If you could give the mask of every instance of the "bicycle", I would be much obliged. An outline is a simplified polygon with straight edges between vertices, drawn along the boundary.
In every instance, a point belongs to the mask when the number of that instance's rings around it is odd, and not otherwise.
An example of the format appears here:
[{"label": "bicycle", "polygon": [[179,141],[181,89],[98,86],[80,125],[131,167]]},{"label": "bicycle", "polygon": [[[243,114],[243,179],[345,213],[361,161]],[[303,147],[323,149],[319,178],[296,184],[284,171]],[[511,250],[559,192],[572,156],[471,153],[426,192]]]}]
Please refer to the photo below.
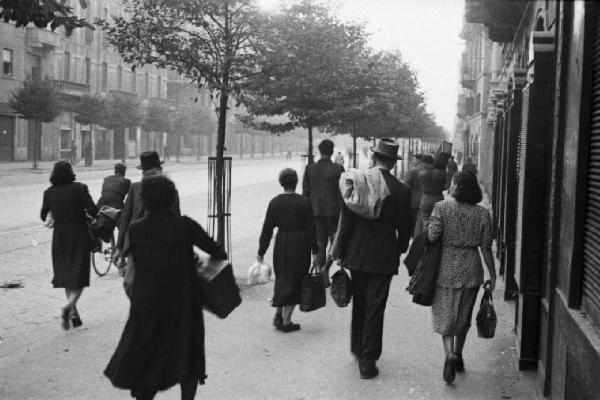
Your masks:
[{"label": "bicycle", "polygon": [[91,252],[92,265],[95,272],[99,277],[105,276],[109,271],[113,263],[113,259],[116,249],[115,245],[114,232],[110,237],[108,243],[103,240],[100,241],[101,245],[99,250]]},{"label": "bicycle", "polygon": [[91,259],[93,268],[96,274],[101,277],[106,275],[114,263],[114,256],[116,251],[114,231],[120,210],[104,206],[100,211],[97,218],[92,223],[92,231],[96,238],[96,247],[91,250]]}]

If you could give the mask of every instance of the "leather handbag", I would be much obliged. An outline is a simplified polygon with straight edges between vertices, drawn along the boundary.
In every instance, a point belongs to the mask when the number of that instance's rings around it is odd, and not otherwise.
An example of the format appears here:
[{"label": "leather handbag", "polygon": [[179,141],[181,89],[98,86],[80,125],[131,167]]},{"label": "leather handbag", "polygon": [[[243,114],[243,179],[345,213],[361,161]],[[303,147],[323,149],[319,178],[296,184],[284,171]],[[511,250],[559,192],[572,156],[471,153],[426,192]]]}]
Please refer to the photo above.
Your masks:
[{"label": "leather handbag", "polygon": [[482,338],[493,338],[494,336],[497,323],[497,316],[493,306],[492,293],[490,289],[486,288],[481,300],[480,307],[476,317],[478,336]]},{"label": "leather handbag", "polygon": [[346,307],[350,302],[353,294],[352,289],[352,282],[350,277],[343,267],[332,275],[331,283],[331,288],[330,293],[335,303],[340,307]]},{"label": "leather handbag", "polygon": [[231,263],[227,260],[216,260],[212,258],[199,258],[197,262],[197,273],[202,294],[204,308],[218,317],[222,319],[226,318],[232,311],[240,305],[242,301],[239,288],[235,280]]},{"label": "leather handbag", "polygon": [[321,275],[317,272],[315,267],[312,267],[302,280],[301,293],[301,301],[299,307],[301,311],[308,312],[316,310],[325,306],[326,302],[326,296],[325,289]]}]

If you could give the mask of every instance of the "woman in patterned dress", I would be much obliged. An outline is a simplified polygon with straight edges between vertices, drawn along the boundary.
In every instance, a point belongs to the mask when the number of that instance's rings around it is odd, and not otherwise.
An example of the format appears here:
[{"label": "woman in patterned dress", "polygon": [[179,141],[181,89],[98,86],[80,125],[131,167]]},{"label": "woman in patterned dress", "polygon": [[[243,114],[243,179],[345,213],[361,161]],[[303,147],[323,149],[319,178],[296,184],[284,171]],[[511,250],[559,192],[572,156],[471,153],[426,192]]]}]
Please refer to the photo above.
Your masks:
[{"label": "woman in patterned dress", "polygon": [[442,240],[442,252],[435,294],[432,305],[432,318],[434,331],[442,335],[444,348],[446,356],[444,364],[443,376],[445,381],[450,383],[454,380],[455,372],[464,372],[464,365],[462,355],[467,333],[470,327],[473,308],[484,276],[479,249],[489,272],[489,280],[484,283],[494,289],[496,278],[494,260],[491,248],[493,238],[491,217],[487,209],[477,205],[482,199],[482,193],[475,176],[469,172],[460,172],[454,175],[449,191],[453,198],[436,203],[429,222],[428,235],[430,241]]}]

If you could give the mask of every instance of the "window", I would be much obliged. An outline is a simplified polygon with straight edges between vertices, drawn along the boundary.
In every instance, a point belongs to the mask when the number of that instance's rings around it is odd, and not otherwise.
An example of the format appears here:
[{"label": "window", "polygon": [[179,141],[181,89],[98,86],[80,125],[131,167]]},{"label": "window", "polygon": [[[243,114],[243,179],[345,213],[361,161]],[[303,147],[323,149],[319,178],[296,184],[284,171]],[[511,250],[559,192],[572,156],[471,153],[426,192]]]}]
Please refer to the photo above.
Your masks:
[{"label": "window", "polygon": [[[104,7],[103,10],[102,15],[102,19],[107,22],[108,22],[108,8]],[[104,34],[103,32],[103,47],[106,48],[109,46],[109,42],[105,32]]]},{"label": "window", "polygon": [[2,71],[4,76],[13,76],[13,51],[9,49],[3,49],[2,54]]},{"label": "window", "polygon": [[131,91],[132,93],[136,93],[137,91],[137,75],[135,71],[132,71],[131,74]]},{"label": "window", "polygon": [[148,98],[149,96],[149,76],[147,71],[145,74],[144,80],[145,78],[144,85],[144,97]]},{"label": "window", "polygon": [[117,68],[117,90],[119,90],[119,92],[122,88],[122,81],[123,73],[122,66],[119,65]]},{"label": "window", "polygon": [[107,89],[108,71],[108,67],[106,62],[105,62],[103,63],[102,64],[102,69],[101,84],[101,88],[102,90],[106,90]]},{"label": "window", "polygon": [[41,57],[36,55],[30,54],[31,68],[31,76],[35,78],[41,78]]},{"label": "window", "polygon": [[69,81],[70,79],[70,73],[71,63],[70,54],[69,52],[65,52],[64,57],[64,79],[65,81]]},{"label": "window", "polygon": [[[88,23],[92,24],[93,22],[92,8],[93,8],[90,0],[88,0],[88,4],[87,6],[85,19],[86,19]],[[90,43],[93,42],[94,32],[94,30],[89,27],[85,27],[85,38],[86,42]]]},{"label": "window", "polygon": [[157,82],[158,80],[157,89],[157,98],[161,98],[161,92],[162,80],[160,76],[158,76]]},{"label": "window", "polygon": [[91,62],[90,58],[85,57],[85,83],[88,85],[90,85],[91,77]]}]

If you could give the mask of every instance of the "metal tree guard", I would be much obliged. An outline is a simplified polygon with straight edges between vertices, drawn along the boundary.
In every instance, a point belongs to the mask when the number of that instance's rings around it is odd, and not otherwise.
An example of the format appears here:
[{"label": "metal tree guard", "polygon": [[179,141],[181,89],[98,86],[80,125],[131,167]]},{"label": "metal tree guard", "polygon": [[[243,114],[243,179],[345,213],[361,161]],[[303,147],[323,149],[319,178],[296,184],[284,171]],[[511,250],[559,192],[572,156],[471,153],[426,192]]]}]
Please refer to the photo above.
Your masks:
[{"label": "metal tree guard", "polygon": [[[222,195],[223,201],[223,210],[225,218],[225,238],[224,249],[227,253],[230,261],[232,260],[231,251],[231,181],[232,161],[232,157],[224,157],[223,175],[223,191]],[[207,224],[207,231],[210,236],[214,238],[217,233],[217,213],[218,209],[216,191],[216,157],[212,156],[208,160],[208,201]]]}]

